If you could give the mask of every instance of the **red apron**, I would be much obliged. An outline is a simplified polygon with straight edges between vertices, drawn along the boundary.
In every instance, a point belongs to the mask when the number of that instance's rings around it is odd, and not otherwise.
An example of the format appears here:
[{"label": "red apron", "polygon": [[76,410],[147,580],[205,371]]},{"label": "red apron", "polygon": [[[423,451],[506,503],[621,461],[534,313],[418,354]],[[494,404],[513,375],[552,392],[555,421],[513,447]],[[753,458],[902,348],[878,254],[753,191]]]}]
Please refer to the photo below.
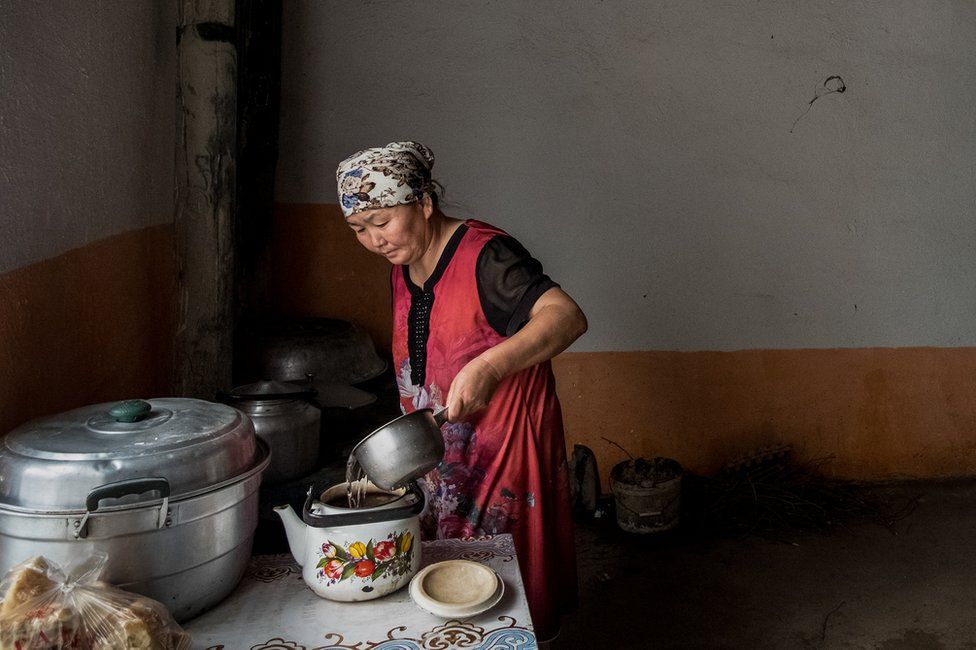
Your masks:
[{"label": "red apron", "polygon": [[[487,408],[468,420],[443,427],[446,452],[442,463],[423,480],[430,502],[422,523],[426,539],[455,538],[512,533],[537,637],[543,641],[558,632],[559,616],[577,604],[576,560],[562,419],[550,362],[544,362],[508,377],[499,385]],[[408,316],[413,295],[404,278],[406,267],[395,266],[392,273],[393,305],[393,354],[403,412],[424,408],[443,409],[452,379],[467,362],[505,339],[490,326],[480,304],[475,271],[480,251],[492,237],[506,233],[489,225],[471,220],[450,260],[441,260],[442,273],[428,289],[434,293],[429,319],[424,385],[412,385],[408,339]]]}]

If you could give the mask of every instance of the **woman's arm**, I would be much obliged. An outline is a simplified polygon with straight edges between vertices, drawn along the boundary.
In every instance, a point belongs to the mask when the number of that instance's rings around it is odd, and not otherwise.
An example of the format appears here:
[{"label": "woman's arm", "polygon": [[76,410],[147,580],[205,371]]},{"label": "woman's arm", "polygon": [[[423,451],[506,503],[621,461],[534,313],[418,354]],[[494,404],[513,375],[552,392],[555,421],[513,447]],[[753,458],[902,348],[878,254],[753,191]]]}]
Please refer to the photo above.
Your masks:
[{"label": "woman's arm", "polygon": [[484,408],[499,384],[505,377],[552,358],[567,348],[587,330],[587,320],[582,311],[572,298],[558,287],[553,287],[538,298],[530,311],[528,321],[517,333],[473,359],[461,369],[451,384],[447,399],[448,416],[450,421],[458,421]]}]

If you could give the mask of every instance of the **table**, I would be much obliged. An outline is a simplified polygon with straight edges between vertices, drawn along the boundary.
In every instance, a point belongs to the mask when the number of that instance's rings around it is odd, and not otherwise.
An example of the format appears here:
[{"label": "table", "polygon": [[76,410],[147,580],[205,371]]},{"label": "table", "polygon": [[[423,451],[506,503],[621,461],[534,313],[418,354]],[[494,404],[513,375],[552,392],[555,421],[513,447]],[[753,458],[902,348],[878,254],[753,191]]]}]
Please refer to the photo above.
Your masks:
[{"label": "table", "polygon": [[421,610],[410,598],[407,586],[384,598],[358,603],[343,603],[326,600],[315,595],[302,580],[301,569],[290,555],[266,555],[253,557],[241,583],[229,598],[212,610],[185,624],[184,628],[192,635],[194,648],[216,650],[443,650],[450,648],[513,650],[536,650],[537,644],[528,610],[512,537],[506,534],[467,540],[437,540],[422,543],[422,566],[449,559],[466,559],[480,562],[494,569],[505,583],[505,594],[497,606],[482,614],[465,620],[445,620]]}]

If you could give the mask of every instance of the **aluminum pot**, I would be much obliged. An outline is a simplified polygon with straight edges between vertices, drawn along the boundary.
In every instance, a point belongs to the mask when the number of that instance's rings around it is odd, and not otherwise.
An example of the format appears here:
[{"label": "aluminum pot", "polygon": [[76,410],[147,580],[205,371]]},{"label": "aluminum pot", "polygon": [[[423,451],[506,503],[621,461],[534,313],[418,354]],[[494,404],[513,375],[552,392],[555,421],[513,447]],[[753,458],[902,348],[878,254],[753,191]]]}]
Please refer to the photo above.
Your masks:
[{"label": "aluminum pot", "polygon": [[291,383],[269,380],[237,387],[229,393],[220,393],[217,399],[242,411],[253,421],[255,433],[269,445],[272,451],[272,460],[264,474],[264,482],[270,484],[279,483],[309,474],[318,467],[321,411],[315,400],[317,394],[314,389]]},{"label": "aluminum pot", "polygon": [[90,406],[31,422],[9,433],[0,444],[0,565],[2,572],[32,555],[43,555],[61,564],[100,549],[110,556],[102,579],[162,602],[179,621],[189,619],[218,603],[235,588],[248,563],[258,516],[257,489],[271,456],[267,444],[256,437],[249,417],[228,406],[194,399],[168,398]]},{"label": "aluminum pot", "polygon": [[401,487],[421,477],[440,463],[445,451],[443,438],[440,428],[447,420],[446,408],[435,414],[429,409],[420,409],[399,417],[373,431],[353,448],[352,454],[371,481],[381,488],[387,490]]}]

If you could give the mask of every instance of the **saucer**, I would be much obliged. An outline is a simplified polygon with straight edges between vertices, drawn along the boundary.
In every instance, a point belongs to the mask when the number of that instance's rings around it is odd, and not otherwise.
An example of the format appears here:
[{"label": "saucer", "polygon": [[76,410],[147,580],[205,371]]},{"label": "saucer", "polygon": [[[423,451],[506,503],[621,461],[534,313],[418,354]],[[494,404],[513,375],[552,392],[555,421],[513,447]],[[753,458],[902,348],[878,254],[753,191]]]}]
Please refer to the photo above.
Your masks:
[{"label": "saucer", "polygon": [[409,591],[411,597],[420,608],[436,616],[447,618],[466,618],[485,612],[500,601],[504,593],[504,583],[494,570],[478,563],[464,560],[452,560],[433,564],[418,572],[410,582]]}]

